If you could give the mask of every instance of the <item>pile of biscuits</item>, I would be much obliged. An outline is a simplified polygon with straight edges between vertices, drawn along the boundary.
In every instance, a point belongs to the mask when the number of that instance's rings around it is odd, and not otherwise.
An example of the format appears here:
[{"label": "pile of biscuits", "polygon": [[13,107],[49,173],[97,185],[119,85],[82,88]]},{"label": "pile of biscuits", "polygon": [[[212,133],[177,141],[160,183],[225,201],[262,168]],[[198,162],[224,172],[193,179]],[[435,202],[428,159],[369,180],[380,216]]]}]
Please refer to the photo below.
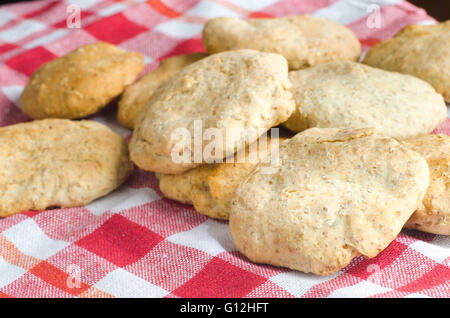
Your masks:
[{"label": "pile of biscuits", "polygon": [[[445,101],[450,101],[450,21],[430,26],[408,26],[391,39],[375,45],[360,63],[361,46],[354,33],[338,23],[307,15],[297,15],[278,18],[258,19],[215,18],[207,22],[203,30],[202,41],[208,53],[195,53],[168,58],[155,70],[134,81],[144,68],[143,56],[106,43],[86,45],[43,65],[33,74],[20,99],[22,109],[33,121],[0,128],[0,217],[23,211],[84,205],[118,187],[133,171],[133,163],[141,169],[155,172],[162,192],[168,198],[192,205],[201,214],[228,221],[236,248],[253,261],[326,276],[341,269],[357,256],[374,257],[389,245],[404,227],[450,236],[450,136],[429,134],[448,118]],[[129,144],[105,126],[90,120],[79,120],[97,112],[118,96],[118,121],[134,131]]]}]

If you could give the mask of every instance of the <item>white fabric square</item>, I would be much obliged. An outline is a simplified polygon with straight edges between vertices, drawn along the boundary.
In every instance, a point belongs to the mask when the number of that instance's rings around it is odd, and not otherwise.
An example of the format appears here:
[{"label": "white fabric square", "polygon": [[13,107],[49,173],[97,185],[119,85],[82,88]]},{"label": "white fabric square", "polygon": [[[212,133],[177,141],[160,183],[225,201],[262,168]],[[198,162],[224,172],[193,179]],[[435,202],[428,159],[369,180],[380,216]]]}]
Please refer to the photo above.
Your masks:
[{"label": "white fabric square", "polygon": [[177,233],[167,238],[168,241],[181,245],[195,248],[203,251],[211,255],[216,255],[223,252],[236,250],[227,224],[222,223],[209,219],[208,220],[189,231]]},{"label": "white fabric square", "polygon": [[59,29],[55,31],[43,36],[36,39],[32,41],[27,43],[24,47],[27,49],[46,44],[51,42],[59,38],[60,38],[68,33],[68,31],[63,29]]},{"label": "white fabric square", "polygon": [[16,85],[12,85],[10,86],[5,86],[1,88],[4,94],[18,107],[20,107],[20,95],[21,95],[24,88],[23,86]]},{"label": "white fabric square", "polygon": [[105,292],[117,297],[138,298],[160,298],[165,296],[169,293],[162,288],[152,284],[128,272],[121,268],[120,268],[113,271],[107,275],[96,284],[95,287]]},{"label": "white fabric square", "polygon": [[12,20],[15,16],[13,13],[2,10],[0,12],[0,26],[1,26],[7,23]]},{"label": "white fabric square", "polygon": [[441,263],[447,258],[450,253],[450,245],[448,248],[442,247],[438,245],[434,245],[433,243],[428,243],[421,241],[417,241],[408,246],[435,261],[439,263]]},{"label": "white fabric square", "polygon": [[40,22],[33,20],[25,20],[17,25],[4,31],[0,32],[0,39],[5,40],[3,41],[14,43],[34,33],[44,30],[46,27],[46,25]]},{"label": "white fabric square", "polygon": [[228,2],[230,2],[244,9],[251,11],[255,11],[260,10],[264,8],[277,2],[279,0],[244,0],[246,1],[238,0],[228,0]]},{"label": "white fabric square", "polygon": [[203,28],[203,24],[197,23],[189,23],[174,19],[167,22],[158,25],[155,29],[156,30],[170,36],[178,38],[190,38],[200,33]]},{"label": "white fabric square", "polygon": [[325,18],[343,24],[348,24],[358,20],[366,16],[372,12],[374,12],[369,9],[375,5],[381,6],[388,5],[394,5],[401,2],[401,0],[381,0],[377,1],[369,0],[352,1],[346,0],[340,0],[327,7],[320,9],[313,13],[314,16],[319,17]]},{"label": "white fabric square", "polygon": [[432,243],[433,244],[450,250],[450,236],[438,235],[436,235],[433,240]]},{"label": "white fabric square", "polygon": [[2,234],[20,250],[24,254],[43,260],[48,258],[71,244],[60,240],[53,240],[47,236],[33,219],[28,219],[19,223],[4,231]]},{"label": "white fabric square", "polygon": [[236,12],[223,6],[218,3],[209,1],[201,1],[187,12],[186,15],[190,16],[207,18],[209,19],[217,17],[240,17],[240,15]]},{"label": "white fabric square", "polygon": [[158,194],[154,190],[146,188],[135,189],[123,186],[118,189],[114,191],[106,196],[96,200],[85,207],[95,215],[100,215],[108,211],[116,213],[133,207],[154,201],[160,198]]},{"label": "white fabric square", "polygon": [[299,297],[305,294],[309,289],[315,285],[332,279],[338,275],[338,273],[333,274],[325,277],[312,274],[308,274],[300,272],[292,271],[293,272],[282,273],[278,275],[271,277],[270,280],[290,293],[296,297]]},{"label": "white fabric square", "polygon": [[144,55],[144,63],[147,65],[153,62],[155,60],[152,58]]},{"label": "white fabric square", "polygon": [[127,7],[127,6],[121,3],[118,3],[111,5],[97,12],[103,16],[109,16],[114,14],[120,12],[124,11]]},{"label": "white fabric square", "polygon": [[67,0],[68,3],[79,5],[81,9],[85,9],[93,6],[99,2],[101,0]]},{"label": "white fabric square", "polygon": [[9,263],[1,257],[0,258],[0,288],[6,286],[16,280],[26,272],[25,270],[19,267]]},{"label": "white fabric square", "polygon": [[437,21],[433,20],[423,20],[425,21],[421,21],[416,24],[420,25],[434,25],[438,23]]},{"label": "white fabric square", "polygon": [[357,284],[339,289],[333,292],[329,296],[329,298],[366,298],[373,295],[388,292],[393,290],[372,283],[368,281],[363,281]]}]

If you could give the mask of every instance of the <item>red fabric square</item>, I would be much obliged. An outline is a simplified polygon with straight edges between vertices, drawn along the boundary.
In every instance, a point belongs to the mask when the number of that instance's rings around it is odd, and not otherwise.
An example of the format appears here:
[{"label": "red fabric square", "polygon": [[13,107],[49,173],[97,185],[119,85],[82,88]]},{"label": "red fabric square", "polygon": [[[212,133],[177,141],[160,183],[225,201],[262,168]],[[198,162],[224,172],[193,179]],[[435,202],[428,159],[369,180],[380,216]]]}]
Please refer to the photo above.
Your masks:
[{"label": "red fabric square", "polygon": [[76,296],[88,289],[90,286],[82,282],[71,277],[65,272],[61,270],[53,265],[45,261],[42,261],[30,270],[30,273],[40,278],[50,284],[68,293]]},{"label": "red fabric square", "polygon": [[142,26],[138,25],[133,22],[129,20],[121,13],[119,13],[95,22],[83,28],[100,40],[109,42],[114,44],[118,44],[124,41],[134,37],[139,34],[148,30],[148,29]]},{"label": "red fabric square", "polygon": [[204,298],[208,297],[212,298],[235,297],[243,297],[262,284],[267,281],[267,279],[253,273],[246,271],[228,263],[218,258],[214,258],[210,263],[192,279],[174,291],[173,294],[181,297]]},{"label": "red fabric square", "polygon": [[13,49],[17,48],[18,46],[14,44],[9,43],[5,43],[0,45],[0,54],[4,53]]},{"label": "red fabric square", "polygon": [[138,260],[153,248],[156,244],[162,240],[161,236],[149,230],[144,227],[132,222],[120,215],[116,214],[108,220],[100,227],[92,233],[79,241],[76,244],[104,258],[117,266],[122,267],[134,262]]},{"label": "red fabric square", "polygon": [[13,69],[29,76],[44,63],[49,61],[57,57],[57,56],[52,53],[42,46],[39,46],[32,49],[26,51],[8,60],[5,64],[6,64]]}]

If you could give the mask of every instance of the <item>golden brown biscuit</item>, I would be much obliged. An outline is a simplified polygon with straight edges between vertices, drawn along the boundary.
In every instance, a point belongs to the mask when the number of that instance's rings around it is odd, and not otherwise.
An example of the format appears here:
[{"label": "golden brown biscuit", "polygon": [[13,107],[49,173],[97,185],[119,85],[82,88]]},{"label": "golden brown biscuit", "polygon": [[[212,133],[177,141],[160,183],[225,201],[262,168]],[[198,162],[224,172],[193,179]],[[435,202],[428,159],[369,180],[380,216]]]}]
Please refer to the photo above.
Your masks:
[{"label": "golden brown biscuit", "polygon": [[280,144],[280,160],[276,171],[271,174],[263,174],[258,164],[247,178],[239,184],[231,204],[230,223],[231,234],[237,248],[253,262],[270,264],[322,275],[329,275],[346,266],[356,256],[374,257],[389,245],[395,238],[411,215],[421,203],[429,183],[429,173],[426,161],[418,154],[391,138],[380,135],[374,129],[363,129],[351,130],[331,128],[311,128]]},{"label": "golden brown biscuit", "polygon": [[[284,121],[290,116],[295,106],[289,90],[287,61],[280,55],[249,50],[238,50],[215,54],[187,66],[174,75],[157,89],[138,116],[135,122],[135,129],[130,144],[131,159],[142,169],[169,174],[178,174],[207,162],[210,163],[229,156],[253,142],[264,132]],[[215,139],[223,138],[222,149],[203,136],[208,131],[213,131],[218,137],[211,137]],[[209,145],[212,150],[205,157]],[[200,148],[200,159],[195,151]],[[200,138],[197,148],[194,142]],[[181,130],[185,135],[178,134]]]},{"label": "golden brown biscuit", "polygon": [[44,119],[0,128],[0,217],[4,217],[18,212],[30,210],[41,210],[51,207],[72,207],[84,205],[108,193],[116,188],[132,173],[133,165],[129,159],[127,145],[123,139],[107,127],[94,121],[72,121],[65,119]]},{"label": "golden brown biscuit", "polygon": [[[233,193],[238,184],[239,180],[245,177],[261,159],[264,156],[269,155],[270,151],[273,147],[278,147],[279,142],[287,138],[284,135],[279,138],[277,142],[272,142],[274,138],[267,137],[267,142],[261,142],[261,139],[245,149],[244,154],[236,154],[231,157],[234,160],[218,164],[207,164],[187,171],[181,174],[173,175],[156,173],[159,180],[159,186],[162,193],[168,198],[187,204],[192,204],[197,212],[213,218],[228,220],[229,216],[229,202],[231,201]],[[260,152],[262,146],[267,147],[267,152]]]},{"label": "golden brown biscuit", "polygon": [[177,175],[161,174],[155,173],[159,180],[159,186],[162,193],[168,198],[187,204],[192,204],[195,210],[201,214],[218,219],[228,219],[228,211],[225,211],[211,196],[206,178],[217,166],[216,164],[211,164],[198,167]]},{"label": "golden brown biscuit", "polygon": [[289,78],[292,85],[291,89],[296,105],[296,109],[289,119],[283,125],[296,132],[312,127],[333,128],[339,127],[352,128],[364,128],[371,127],[376,128],[379,132],[392,137],[402,139],[431,132],[447,119],[447,109],[443,98],[426,82],[415,77],[374,68],[363,64],[347,61],[336,61],[318,65],[302,70],[289,72]]},{"label": "golden brown biscuit", "polygon": [[109,43],[99,42],[83,46],[61,57],[46,63],[33,73],[20,98],[21,107],[26,114],[33,119],[52,118],[81,118],[93,114],[106,105],[115,97],[122,93],[126,86],[132,83],[144,67],[143,56],[139,53],[126,51]]},{"label": "golden brown biscuit", "polygon": [[207,53],[197,52],[195,53],[186,54],[168,58],[162,61],[157,69],[146,74],[137,81],[126,88],[118,103],[118,121],[124,126],[128,128],[134,128],[134,121],[139,112],[143,109],[145,104],[151,96],[155,90],[161,83],[186,66],[207,56]]},{"label": "golden brown biscuit", "polygon": [[203,29],[202,42],[209,53],[215,53],[229,50],[242,49],[250,49],[281,54],[288,60],[290,69],[299,69],[334,60],[357,60],[360,54],[361,46],[359,41],[351,30],[336,22],[308,15],[295,15],[277,18],[251,19],[247,20],[225,17],[215,18],[208,21]]},{"label": "golden brown biscuit", "polygon": [[450,56],[448,52],[450,51],[450,21],[446,21],[435,25],[411,25],[406,27],[396,34],[393,38],[380,42],[370,49],[362,62],[375,67],[412,75],[420,78],[430,83],[438,93],[442,94],[447,102],[450,102]]},{"label": "golden brown biscuit", "polygon": [[406,223],[406,227],[436,234],[450,235],[450,136],[442,135],[423,135],[405,141],[406,146],[422,155],[427,161],[430,171],[430,183],[421,206]]}]

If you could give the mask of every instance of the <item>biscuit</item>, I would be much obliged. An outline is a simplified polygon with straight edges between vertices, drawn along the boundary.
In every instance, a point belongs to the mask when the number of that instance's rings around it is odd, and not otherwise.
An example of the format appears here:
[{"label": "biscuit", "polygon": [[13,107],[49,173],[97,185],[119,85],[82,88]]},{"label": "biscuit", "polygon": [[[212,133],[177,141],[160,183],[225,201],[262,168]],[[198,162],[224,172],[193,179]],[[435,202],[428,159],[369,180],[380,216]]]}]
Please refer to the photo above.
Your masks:
[{"label": "biscuit", "polygon": [[435,234],[450,235],[450,136],[442,135],[423,135],[405,141],[406,146],[422,155],[427,161],[430,171],[430,184],[425,195],[422,206],[413,214],[406,224],[407,228],[415,229]]},{"label": "biscuit", "polygon": [[[215,54],[187,66],[159,86],[138,116],[135,122],[135,129],[130,144],[131,160],[142,169],[168,174],[178,174],[207,162],[210,163],[228,156],[256,140],[264,132],[288,119],[295,107],[289,88],[287,61],[280,55],[249,50],[238,50]],[[214,142],[201,137],[209,130],[214,132],[219,139],[223,137],[221,150]],[[199,148],[201,157],[197,156],[195,150]],[[211,149],[210,153],[205,155],[206,149]],[[172,159],[179,154],[182,158]],[[180,131],[187,134],[179,136]]]},{"label": "biscuit", "polygon": [[228,211],[225,211],[211,196],[208,185],[205,178],[217,167],[217,164],[211,164],[209,165],[205,165],[192,169],[181,174],[173,175],[156,173],[156,175],[159,180],[159,187],[164,196],[170,199],[184,203],[193,205],[194,209],[201,214],[218,219],[228,219]]},{"label": "biscuit", "polygon": [[426,81],[432,85],[438,93],[442,94],[447,102],[450,102],[450,57],[448,52],[450,51],[450,20],[434,25],[411,25],[404,28],[392,38],[381,42],[377,44],[369,50],[364,59],[363,63],[376,67],[392,71],[413,75]]},{"label": "biscuit", "polygon": [[279,165],[273,174],[261,174],[259,163],[245,180],[240,182],[231,205],[229,225],[236,248],[254,262],[286,267],[296,270],[323,275],[328,275],[342,269],[356,256],[374,257],[393,241],[416,208],[420,205],[429,182],[429,171],[425,159],[390,137],[382,136],[373,129],[362,129],[350,130],[334,128],[311,128],[280,144]]},{"label": "biscuit", "polygon": [[371,127],[388,136],[401,139],[431,132],[447,118],[447,109],[443,98],[426,82],[412,76],[378,69],[355,62],[345,61],[337,61],[317,65],[304,70],[290,72],[289,76],[292,86],[291,90],[296,104],[296,109],[291,117],[283,125],[292,130],[298,132],[311,127],[334,128],[340,127],[351,128],[364,128]]},{"label": "biscuit", "polygon": [[[278,142],[272,142],[273,138],[267,136],[267,143],[255,142],[253,147],[246,147],[243,158],[238,154],[234,154],[231,161],[218,164],[209,164],[200,166],[177,175],[161,174],[157,173],[156,175],[159,180],[159,186],[162,193],[168,198],[187,204],[192,204],[197,212],[218,219],[228,220],[229,216],[229,204],[232,198],[233,193],[239,182],[243,178],[249,173],[261,158],[269,154],[272,147],[277,147],[280,142],[287,138],[283,136],[278,138]],[[263,145],[267,146],[267,152],[261,152],[260,149]],[[251,153],[256,153],[256,156],[252,157]]]},{"label": "biscuit", "polygon": [[202,41],[208,53],[215,53],[229,50],[242,49],[250,49],[281,54],[287,59],[290,69],[299,69],[334,60],[356,60],[360,57],[361,47],[360,42],[352,32],[345,26],[329,20],[308,15],[296,15],[277,18],[251,19],[247,20],[225,17],[214,18],[207,22],[202,32]]},{"label": "biscuit", "polygon": [[81,47],[61,57],[44,64],[37,70],[32,75],[20,98],[20,103],[23,111],[32,119],[55,118],[81,118],[95,113],[110,102],[113,98],[121,94],[125,87],[133,82],[144,66],[143,56],[139,53],[126,51],[108,43],[99,42]]},{"label": "biscuit", "polygon": [[145,104],[159,85],[174,74],[184,67],[207,56],[206,53],[197,52],[195,53],[186,54],[168,58],[162,61],[157,69],[146,74],[137,81],[126,88],[118,103],[118,121],[124,126],[128,128],[134,128],[134,121],[139,112],[143,109]]},{"label": "biscuit", "polygon": [[105,195],[119,186],[132,173],[133,165],[129,159],[127,145],[123,139],[107,127],[94,121],[73,121],[66,119],[44,119],[0,128],[0,218],[16,213],[29,210],[43,210],[50,207],[73,207],[87,204],[95,199]]}]

